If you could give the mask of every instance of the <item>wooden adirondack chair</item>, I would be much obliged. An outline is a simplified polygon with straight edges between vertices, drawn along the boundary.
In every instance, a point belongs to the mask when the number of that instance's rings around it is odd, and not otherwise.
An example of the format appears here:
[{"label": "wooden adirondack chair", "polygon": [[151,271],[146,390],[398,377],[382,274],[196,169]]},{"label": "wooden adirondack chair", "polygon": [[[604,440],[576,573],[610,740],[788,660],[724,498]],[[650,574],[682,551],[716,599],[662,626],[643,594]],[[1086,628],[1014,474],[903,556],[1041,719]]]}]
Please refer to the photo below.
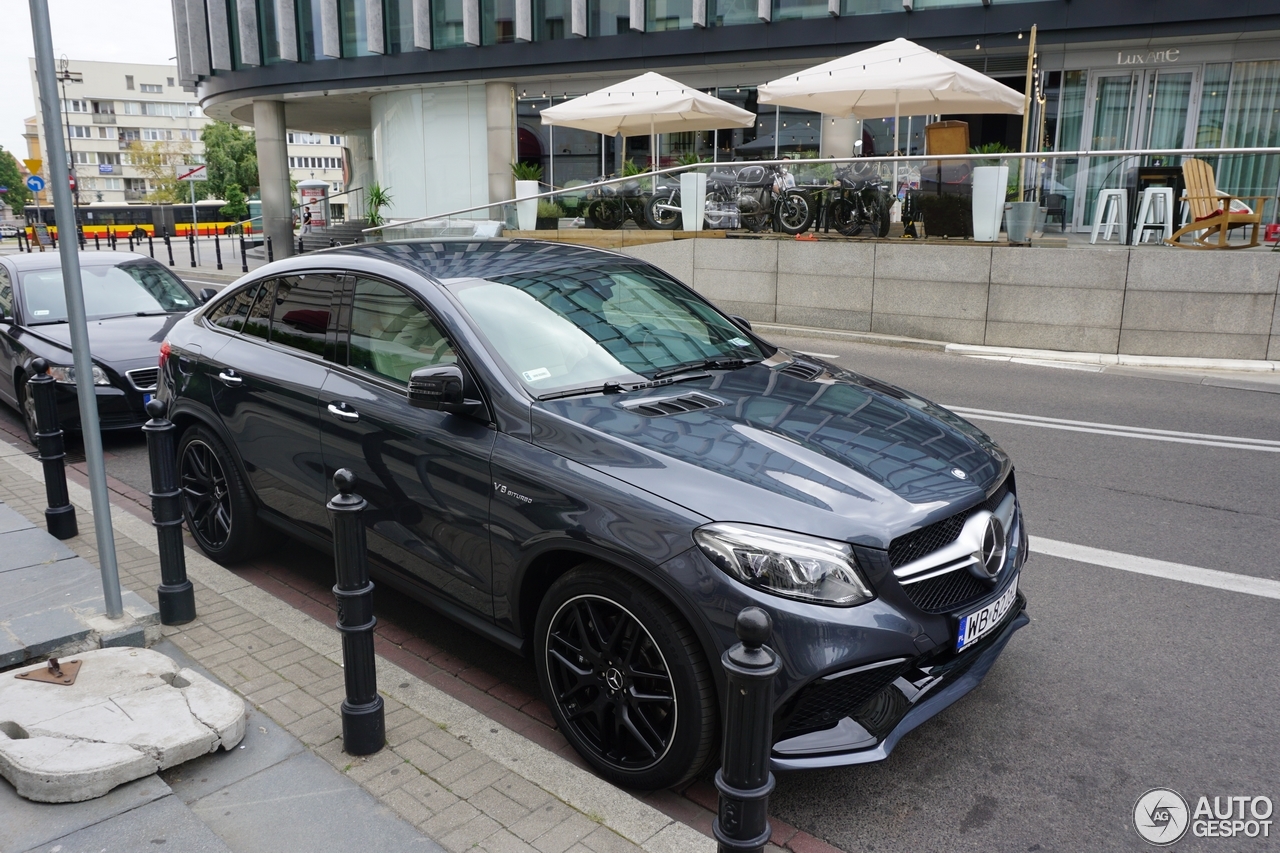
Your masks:
[{"label": "wooden adirondack chair", "polygon": [[[1270,197],[1233,197],[1217,191],[1213,169],[1206,161],[1188,158],[1182,166],[1186,190],[1181,200],[1189,205],[1191,221],[1173,233],[1165,242],[1176,247],[1199,249],[1232,249],[1256,247],[1259,243],[1262,201]],[[1227,241],[1230,228],[1249,224],[1253,225],[1251,239],[1248,244],[1229,245]],[[1231,211],[1231,201],[1236,198],[1254,201],[1253,212]],[[1195,235],[1190,243],[1179,243],[1180,237],[1189,234]],[[1217,242],[1210,242],[1210,237],[1216,233],[1218,238]]]}]

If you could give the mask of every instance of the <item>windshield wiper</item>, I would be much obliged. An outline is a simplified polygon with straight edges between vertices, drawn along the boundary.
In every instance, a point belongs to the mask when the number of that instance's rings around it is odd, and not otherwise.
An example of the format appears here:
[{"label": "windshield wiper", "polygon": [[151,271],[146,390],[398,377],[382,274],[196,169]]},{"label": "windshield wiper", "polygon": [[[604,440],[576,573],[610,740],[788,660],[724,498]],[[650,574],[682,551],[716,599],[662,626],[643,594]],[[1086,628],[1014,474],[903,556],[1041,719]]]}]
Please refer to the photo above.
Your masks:
[{"label": "windshield wiper", "polygon": [[612,382],[607,382],[600,385],[596,385],[570,389],[539,395],[536,399],[540,401],[545,401],[598,393],[611,394],[622,393],[625,389],[620,383]]},{"label": "windshield wiper", "polygon": [[59,324],[64,324],[70,322],[64,318],[62,319],[54,319],[29,322],[27,325],[32,326],[52,325]]},{"label": "windshield wiper", "polygon": [[650,377],[652,381],[683,373],[702,370],[735,370],[758,362],[762,359],[745,359],[733,357],[721,357],[703,360],[699,362],[693,362],[657,372]]}]

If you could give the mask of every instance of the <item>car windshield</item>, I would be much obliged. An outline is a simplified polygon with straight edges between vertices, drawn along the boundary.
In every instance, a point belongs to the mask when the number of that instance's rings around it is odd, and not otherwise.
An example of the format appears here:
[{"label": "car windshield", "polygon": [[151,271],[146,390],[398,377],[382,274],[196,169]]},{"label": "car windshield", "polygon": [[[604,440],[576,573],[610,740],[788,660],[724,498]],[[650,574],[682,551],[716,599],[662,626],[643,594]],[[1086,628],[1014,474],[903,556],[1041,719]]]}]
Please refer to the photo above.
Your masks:
[{"label": "car windshield", "polygon": [[766,355],[739,328],[677,283],[644,267],[619,264],[570,270],[528,272],[456,284],[451,288],[494,352],[535,396],[613,382],[638,382],[687,366],[694,368],[762,359]]},{"label": "car windshield", "polygon": [[[188,311],[197,306],[196,299],[180,280],[158,263],[144,258],[115,265],[81,265],[81,275],[87,319]],[[20,277],[25,322],[32,325],[67,321],[67,310],[61,268],[28,271]]]}]

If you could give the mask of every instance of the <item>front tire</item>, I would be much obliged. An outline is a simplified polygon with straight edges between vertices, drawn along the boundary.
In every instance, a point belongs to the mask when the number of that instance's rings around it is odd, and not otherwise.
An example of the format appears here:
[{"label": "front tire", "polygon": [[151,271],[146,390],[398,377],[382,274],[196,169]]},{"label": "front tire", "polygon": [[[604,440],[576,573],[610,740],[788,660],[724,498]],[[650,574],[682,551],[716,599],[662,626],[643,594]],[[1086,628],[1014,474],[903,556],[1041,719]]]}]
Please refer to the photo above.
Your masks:
[{"label": "front tire", "polygon": [[656,194],[649,198],[645,206],[645,217],[649,226],[654,229],[663,230],[676,230],[681,224],[682,216],[680,210],[670,210],[662,208],[679,207],[679,196],[674,194]]},{"label": "front tire", "polygon": [[791,235],[797,235],[803,233],[809,229],[815,217],[814,207],[810,202],[809,197],[803,193],[792,190],[785,193],[779,201],[776,215],[779,231]]},{"label": "front tire", "polygon": [[262,549],[261,527],[252,497],[229,451],[219,438],[205,427],[195,426],[183,433],[178,449],[178,464],[180,499],[186,524],[197,544],[208,557],[223,565],[238,563],[257,555]]},{"label": "front tire", "polygon": [[535,661],[542,692],[566,738],[602,777],[615,784],[632,789],[653,790],[682,785],[701,771],[713,754],[718,728],[718,704],[710,669],[692,631],[673,607],[650,589],[601,563],[590,563],[568,572],[554,583],[539,607],[535,630]]},{"label": "front tire", "polygon": [[38,430],[35,412],[35,403],[30,391],[27,378],[23,376],[17,382],[17,395],[19,403],[19,410],[23,417],[24,424],[30,443],[38,448]]}]

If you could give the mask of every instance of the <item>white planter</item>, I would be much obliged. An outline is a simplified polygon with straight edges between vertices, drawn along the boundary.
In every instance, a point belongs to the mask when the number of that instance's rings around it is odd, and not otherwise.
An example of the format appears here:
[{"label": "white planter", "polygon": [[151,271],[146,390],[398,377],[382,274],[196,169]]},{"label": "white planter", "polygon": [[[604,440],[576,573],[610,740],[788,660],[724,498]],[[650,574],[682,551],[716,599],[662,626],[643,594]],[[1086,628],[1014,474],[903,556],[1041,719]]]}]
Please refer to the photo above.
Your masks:
[{"label": "white planter", "polygon": [[1007,190],[1009,166],[980,166],[973,169],[973,185],[972,208],[974,241],[994,242],[999,234]]},{"label": "white planter", "polygon": [[[516,206],[519,231],[530,231],[535,230],[536,224],[538,200],[533,199],[525,201],[517,201]],[[515,194],[517,199],[525,199],[539,194],[541,185],[539,181],[525,180],[516,180],[515,185]]]},{"label": "white planter", "polygon": [[683,229],[689,231],[698,231],[702,230],[705,215],[707,174],[700,172],[687,172],[680,175],[681,189],[681,209],[683,221]]}]

